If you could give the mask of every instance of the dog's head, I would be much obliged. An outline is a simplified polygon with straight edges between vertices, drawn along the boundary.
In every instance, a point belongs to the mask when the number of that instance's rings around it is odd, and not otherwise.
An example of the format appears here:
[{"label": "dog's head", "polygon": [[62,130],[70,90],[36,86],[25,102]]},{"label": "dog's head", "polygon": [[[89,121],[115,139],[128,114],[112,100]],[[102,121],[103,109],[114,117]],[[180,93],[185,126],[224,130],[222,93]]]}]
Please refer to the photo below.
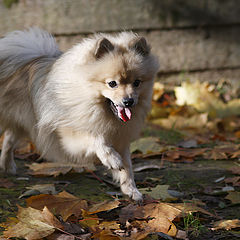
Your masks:
[{"label": "dog's head", "polygon": [[149,46],[144,38],[129,33],[131,37],[127,35],[124,43],[124,36],[117,42],[114,38],[110,39],[104,37],[98,40],[94,53],[96,61],[98,62],[101,69],[98,78],[101,85],[101,94],[106,100],[113,113],[121,120],[125,122],[131,119],[134,110],[138,103],[151,94],[153,79],[158,69],[158,62],[156,58],[151,55]]}]

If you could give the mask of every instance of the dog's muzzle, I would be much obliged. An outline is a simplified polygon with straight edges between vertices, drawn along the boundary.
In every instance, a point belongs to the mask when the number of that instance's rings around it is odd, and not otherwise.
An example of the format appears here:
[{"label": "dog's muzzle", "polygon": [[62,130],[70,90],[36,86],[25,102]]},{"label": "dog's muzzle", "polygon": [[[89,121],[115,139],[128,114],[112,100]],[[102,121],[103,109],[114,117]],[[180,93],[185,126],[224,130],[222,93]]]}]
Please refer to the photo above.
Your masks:
[{"label": "dog's muzzle", "polygon": [[130,120],[132,115],[131,110],[128,108],[132,106],[134,102],[133,99],[130,98],[127,102],[125,98],[125,103],[123,99],[124,106],[125,105],[124,107],[116,104],[109,99],[107,99],[108,103],[109,103],[110,107],[113,112],[121,121],[126,122]]}]

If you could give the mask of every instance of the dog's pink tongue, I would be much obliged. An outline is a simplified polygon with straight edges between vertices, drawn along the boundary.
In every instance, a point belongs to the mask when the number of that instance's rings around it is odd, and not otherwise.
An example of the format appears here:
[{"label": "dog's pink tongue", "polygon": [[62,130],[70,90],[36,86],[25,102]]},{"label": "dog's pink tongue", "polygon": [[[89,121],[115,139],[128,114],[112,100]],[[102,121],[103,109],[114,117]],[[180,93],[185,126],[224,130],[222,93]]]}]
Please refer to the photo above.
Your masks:
[{"label": "dog's pink tongue", "polygon": [[117,105],[118,116],[125,122],[126,122],[131,119],[131,112],[129,108],[125,108],[118,106]]}]

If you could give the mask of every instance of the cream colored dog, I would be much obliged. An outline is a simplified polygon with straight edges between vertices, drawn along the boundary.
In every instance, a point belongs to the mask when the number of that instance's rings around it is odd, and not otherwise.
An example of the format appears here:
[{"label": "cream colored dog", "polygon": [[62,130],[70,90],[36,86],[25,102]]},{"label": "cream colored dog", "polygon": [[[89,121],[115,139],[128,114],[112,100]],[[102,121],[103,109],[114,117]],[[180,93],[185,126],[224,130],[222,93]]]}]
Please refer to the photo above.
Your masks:
[{"label": "cream colored dog", "polygon": [[49,161],[70,161],[87,164],[98,159],[107,167],[112,170],[113,176],[120,184],[122,192],[135,200],[140,200],[142,197],[135,185],[131,163],[129,148],[130,142],[138,137],[151,103],[153,80],[158,68],[158,61],[150,52],[150,48],[145,39],[131,32],[123,32],[116,35],[96,34],[91,38],[85,39],[65,53],[60,52],[54,38],[48,33],[37,28],[32,28],[25,31],[15,31],[0,39],[0,126],[5,135],[1,155],[0,166],[4,171],[15,174],[16,168],[13,157],[13,149],[18,138],[29,137],[35,144],[39,152]]}]

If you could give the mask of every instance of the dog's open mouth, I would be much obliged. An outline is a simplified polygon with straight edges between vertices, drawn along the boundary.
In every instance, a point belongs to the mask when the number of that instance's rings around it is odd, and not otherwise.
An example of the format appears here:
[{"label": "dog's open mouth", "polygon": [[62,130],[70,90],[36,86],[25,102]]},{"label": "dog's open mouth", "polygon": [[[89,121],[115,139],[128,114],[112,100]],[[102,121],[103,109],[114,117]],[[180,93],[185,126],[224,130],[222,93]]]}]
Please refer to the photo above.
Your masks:
[{"label": "dog's open mouth", "polygon": [[109,99],[107,99],[108,103],[109,101],[110,107],[113,112],[118,118],[124,122],[126,122],[130,120],[131,118],[131,110],[129,108],[123,107],[120,106],[115,104]]}]

